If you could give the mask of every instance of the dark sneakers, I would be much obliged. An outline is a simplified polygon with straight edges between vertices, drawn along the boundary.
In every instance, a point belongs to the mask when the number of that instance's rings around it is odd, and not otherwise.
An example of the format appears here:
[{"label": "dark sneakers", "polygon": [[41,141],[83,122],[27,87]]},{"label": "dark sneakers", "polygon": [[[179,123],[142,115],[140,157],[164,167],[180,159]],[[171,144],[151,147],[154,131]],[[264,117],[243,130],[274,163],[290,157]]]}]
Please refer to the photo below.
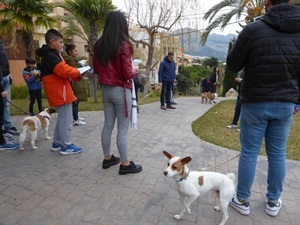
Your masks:
[{"label": "dark sneakers", "polygon": [[166,107],[169,109],[175,109],[177,108],[171,105]]},{"label": "dark sneakers", "polygon": [[107,160],[104,159],[102,164],[102,168],[105,169],[107,169],[111,166],[118,164],[120,162],[120,158],[118,157],[113,156],[115,155],[111,155],[111,159]]},{"label": "dark sneakers", "polygon": [[122,165],[120,165],[119,174],[121,175],[125,175],[129,173],[137,173],[141,171],[142,171],[142,166],[140,165],[133,164],[135,163],[132,161],[130,161],[130,165],[126,166]]}]

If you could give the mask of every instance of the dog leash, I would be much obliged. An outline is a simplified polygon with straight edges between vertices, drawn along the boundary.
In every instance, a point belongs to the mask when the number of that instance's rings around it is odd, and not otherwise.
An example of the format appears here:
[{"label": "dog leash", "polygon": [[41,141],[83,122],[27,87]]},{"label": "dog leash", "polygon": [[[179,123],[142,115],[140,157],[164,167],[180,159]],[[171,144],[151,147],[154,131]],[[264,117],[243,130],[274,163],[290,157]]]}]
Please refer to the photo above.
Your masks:
[{"label": "dog leash", "polygon": [[148,94],[141,99],[143,99],[147,97],[156,91],[160,89],[158,88],[156,88],[156,89],[152,91]]},{"label": "dog leash", "polygon": [[205,171],[213,169],[220,167],[220,166],[225,164],[231,161],[240,156],[240,154],[237,155],[230,159],[215,166],[207,168],[205,167],[203,167],[196,170],[200,171]]},{"label": "dog leash", "polygon": [[13,106],[24,114],[27,115],[32,115],[28,112],[23,111],[21,108],[20,108],[14,104],[6,98],[5,97],[5,101],[6,101],[12,105]]}]

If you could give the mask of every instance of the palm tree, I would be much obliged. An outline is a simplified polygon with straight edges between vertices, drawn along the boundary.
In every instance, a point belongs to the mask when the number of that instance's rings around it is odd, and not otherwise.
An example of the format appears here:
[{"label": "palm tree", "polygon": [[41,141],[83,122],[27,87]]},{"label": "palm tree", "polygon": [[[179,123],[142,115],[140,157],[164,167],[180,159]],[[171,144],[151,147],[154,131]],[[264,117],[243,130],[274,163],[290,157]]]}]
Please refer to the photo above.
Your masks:
[{"label": "palm tree", "polygon": [[[235,16],[238,21],[242,15],[246,15],[245,16],[244,22],[247,23],[251,22],[256,17],[260,16],[264,14],[263,0],[223,0],[208,10],[204,15],[204,20],[208,20],[209,24],[201,35],[201,42],[204,46],[208,36],[212,30],[218,27],[223,29],[229,24],[231,19]],[[226,10],[226,13],[218,14],[218,11]],[[240,23],[241,27],[244,26]],[[229,13],[227,10],[230,10]]]},{"label": "palm tree", "polygon": [[[65,29],[64,32],[69,32],[68,35],[77,35],[84,38],[83,39],[87,41],[88,45],[89,57],[89,63],[92,67],[92,57],[93,59],[92,50],[94,45],[98,38],[98,34],[100,30],[102,30],[107,14],[112,11],[116,9],[111,0],[65,0],[64,2],[56,4],[56,7],[61,7],[65,9],[70,12],[74,16],[69,18],[69,22],[76,21],[79,26],[76,30],[70,27]],[[93,84],[94,84],[93,92],[95,100],[95,102],[98,102],[97,93],[97,81],[96,76],[93,76],[94,80]],[[74,27],[75,24],[69,23]],[[73,33],[70,31],[73,30]]]},{"label": "palm tree", "polygon": [[20,32],[23,40],[23,44],[26,51],[26,56],[31,58],[33,49],[32,49],[34,41],[33,38],[33,34],[37,28],[50,28],[56,23],[56,19],[49,15],[49,14],[53,12],[53,6],[46,1],[48,0],[1,0],[0,2],[3,6],[0,11],[0,19],[1,17],[0,26],[0,36],[15,36],[17,32]]},{"label": "palm tree", "polygon": [[[91,49],[92,51],[94,45],[98,38],[98,33],[102,30],[104,25],[105,19],[108,13],[116,9],[111,0],[65,0],[64,2],[58,3],[54,6],[61,7],[65,9],[70,12],[70,16],[63,19],[71,26],[63,28],[62,30],[70,35],[77,35],[86,40],[89,45],[89,53],[92,54]],[[69,28],[74,28],[77,26],[75,30]]]}]

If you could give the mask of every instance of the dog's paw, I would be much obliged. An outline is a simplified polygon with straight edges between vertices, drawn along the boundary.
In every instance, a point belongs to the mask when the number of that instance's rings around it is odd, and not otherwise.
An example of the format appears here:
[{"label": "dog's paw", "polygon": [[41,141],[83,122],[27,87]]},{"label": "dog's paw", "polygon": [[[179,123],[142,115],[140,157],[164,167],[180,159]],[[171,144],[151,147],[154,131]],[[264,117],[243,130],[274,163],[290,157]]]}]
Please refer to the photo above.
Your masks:
[{"label": "dog's paw", "polygon": [[191,211],[189,207],[187,207],[186,210],[187,213],[190,214],[191,214]]},{"label": "dog's paw", "polygon": [[46,137],[46,141],[47,140],[51,139],[51,137]]},{"label": "dog's paw", "polygon": [[181,216],[179,215],[174,215],[174,219],[179,220],[181,219]]},{"label": "dog's paw", "polygon": [[214,206],[215,211],[220,211],[220,206]]}]

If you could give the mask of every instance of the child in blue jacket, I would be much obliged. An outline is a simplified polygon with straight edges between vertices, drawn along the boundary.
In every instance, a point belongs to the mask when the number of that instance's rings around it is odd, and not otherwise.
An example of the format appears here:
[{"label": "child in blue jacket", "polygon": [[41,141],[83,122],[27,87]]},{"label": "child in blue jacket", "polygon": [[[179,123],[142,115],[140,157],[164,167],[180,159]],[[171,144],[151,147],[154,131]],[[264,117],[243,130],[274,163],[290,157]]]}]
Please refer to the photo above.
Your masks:
[{"label": "child in blue jacket", "polygon": [[39,113],[40,112],[42,111],[42,86],[40,78],[40,71],[35,67],[36,62],[33,58],[29,57],[28,56],[25,60],[26,66],[23,71],[23,77],[27,85],[30,97],[29,110],[29,114],[34,115],[33,109],[36,99],[37,101]]}]

